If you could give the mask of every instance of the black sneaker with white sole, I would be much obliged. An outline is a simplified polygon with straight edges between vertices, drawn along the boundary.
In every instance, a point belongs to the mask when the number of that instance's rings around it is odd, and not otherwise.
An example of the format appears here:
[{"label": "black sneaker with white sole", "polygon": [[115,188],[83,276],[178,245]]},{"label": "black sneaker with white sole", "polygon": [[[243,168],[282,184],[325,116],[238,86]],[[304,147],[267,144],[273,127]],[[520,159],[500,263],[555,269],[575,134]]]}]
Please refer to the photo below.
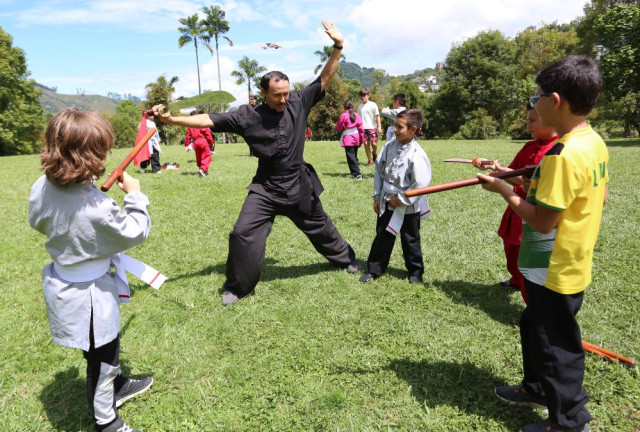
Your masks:
[{"label": "black sneaker with white sole", "polygon": [[139,380],[127,378],[123,385],[116,391],[115,400],[116,398],[116,407],[120,407],[124,402],[144,392],[150,388],[153,383],[153,377],[146,377]]}]

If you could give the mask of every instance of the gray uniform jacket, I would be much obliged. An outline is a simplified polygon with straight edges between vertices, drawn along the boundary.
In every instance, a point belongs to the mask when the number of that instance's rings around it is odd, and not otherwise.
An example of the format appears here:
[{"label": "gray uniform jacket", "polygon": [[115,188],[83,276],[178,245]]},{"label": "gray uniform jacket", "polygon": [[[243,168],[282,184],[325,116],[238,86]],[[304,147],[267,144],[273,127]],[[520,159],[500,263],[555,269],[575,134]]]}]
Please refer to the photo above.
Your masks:
[{"label": "gray uniform jacket", "polygon": [[[89,329],[92,313],[95,348],[104,345],[117,337],[120,327],[119,303],[128,300],[119,296],[115,278],[110,269],[110,257],[144,242],[148,236],[151,226],[148,210],[149,201],[146,195],[136,191],[124,196],[124,210],[112,199],[101,192],[92,184],[77,184],[60,187],[50,183],[43,175],[33,184],[29,200],[29,222],[32,227],[46,236],[45,247],[54,262],[43,268],[43,289],[53,340],[62,345],[87,351],[89,347]],[[73,282],[60,277],[59,272],[72,275]]]},{"label": "gray uniform jacket", "polygon": [[404,191],[428,186],[431,181],[431,169],[430,162],[426,154],[417,141],[413,140],[407,144],[403,144],[396,139],[386,144],[378,157],[374,178],[374,190],[372,197],[381,201],[381,215],[385,206],[383,205],[386,200],[396,195],[408,214],[418,212],[416,205],[422,196],[418,196],[409,198],[404,195]]}]

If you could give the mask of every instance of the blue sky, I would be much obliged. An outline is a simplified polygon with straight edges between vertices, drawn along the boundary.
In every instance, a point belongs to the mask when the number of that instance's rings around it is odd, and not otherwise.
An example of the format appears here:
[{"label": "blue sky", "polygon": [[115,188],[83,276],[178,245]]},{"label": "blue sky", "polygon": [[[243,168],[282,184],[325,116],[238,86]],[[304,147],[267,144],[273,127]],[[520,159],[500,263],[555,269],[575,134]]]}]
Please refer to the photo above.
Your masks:
[{"label": "blue sky", "polygon": [[[194,46],[178,47],[178,20],[201,11],[202,7],[217,4],[225,11],[231,29],[226,35],[235,42],[233,48],[221,39],[220,58],[222,89],[234,94],[240,103],[246,103],[246,85],[238,86],[230,73],[237,68],[237,62],[244,56],[254,59],[269,70],[282,70],[295,82],[313,79],[313,70],[320,60],[313,53],[331,42],[322,29],[321,19],[334,22],[345,37],[344,54],[347,60],[363,66],[383,69],[393,76],[407,74],[444,60],[452,45],[485,30],[496,28],[511,38],[528,26],[557,21],[562,24],[583,15],[584,0],[483,0],[406,0],[395,2],[388,0],[292,0],[200,1],[178,0],[150,1],[118,0],[0,0],[0,26],[13,37],[13,45],[25,50],[30,77],[49,87],[57,87],[59,93],[74,94],[81,89],[87,94],[128,93],[144,98],[144,86],[162,75],[179,77],[175,96],[192,96],[198,93]],[[205,48],[199,50],[202,89],[218,90],[218,77],[215,56]],[[277,42],[283,48],[263,50],[260,43]]]}]

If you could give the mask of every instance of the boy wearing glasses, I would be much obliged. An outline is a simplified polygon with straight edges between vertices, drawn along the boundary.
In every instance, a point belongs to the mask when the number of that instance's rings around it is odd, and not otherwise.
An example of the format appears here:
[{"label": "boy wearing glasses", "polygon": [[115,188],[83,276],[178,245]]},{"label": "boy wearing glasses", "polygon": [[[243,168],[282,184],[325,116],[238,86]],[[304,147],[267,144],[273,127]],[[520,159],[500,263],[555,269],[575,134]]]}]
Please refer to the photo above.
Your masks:
[{"label": "boy wearing glasses", "polygon": [[500,194],[523,220],[523,233],[518,266],[525,278],[525,289],[528,301],[520,320],[520,329],[524,375],[521,385],[496,387],[495,392],[499,398],[511,404],[548,407],[549,419],[524,426],[522,432],[550,431],[579,432],[589,431],[591,417],[585,407],[588,397],[582,385],[585,359],[579,326],[575,318],[582,304],[584,291],[591,281],[592,256],[599,229],[603,207],[608,195],[608,151],[600,136],[587,124],[586,117],[594,106],[603,84],[599,70],[594,60],[581,56],[570,56],[543,69],[536,78],[537,92],[530,100],[544,125],[555,127],[560,138],[541,160],[532,177],[526,200],[518,196],[505,182],[480,174],[476,175],[485,182],[483,188]]},{"label": "boy wearing glasses", "polygon": [[357,107],[357,113],[362,119],[365,136],[365,151],[368,159],[367,166],[369,166],[373,164],[377,158],[377,149],[378,135],[382,133],[382,129],[379,111],[379,109],[376,103],[369,100],[369,91],[366,87],[359,92],[363,102]]}]

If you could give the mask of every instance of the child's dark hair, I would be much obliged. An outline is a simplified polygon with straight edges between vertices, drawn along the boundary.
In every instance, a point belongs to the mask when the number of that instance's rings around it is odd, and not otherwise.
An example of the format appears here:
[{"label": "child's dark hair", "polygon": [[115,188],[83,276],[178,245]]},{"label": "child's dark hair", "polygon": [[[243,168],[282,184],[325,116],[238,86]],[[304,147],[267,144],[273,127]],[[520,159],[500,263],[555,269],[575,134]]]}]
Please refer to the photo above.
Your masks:
[{"label": "child's dark hair", "polygon": [[557,93],[568,102],[572,113],[576,115],[586,115],[594,108],[598,96],[602,88],[602,78],[597,63],[588,57],[573,55],[565,58],[545,68],[538,73],[535,81],[544,93]]},{"label": "child's dark hair", "polygon": [[94,177],[100,177],[105,171],[106,156],[116,140],[112,125],[95,111],[84,111],[73,108],[65,108],[50,120],[45,133],[45,145],[40,157],[43,171],[50,182],[60,186],[77,183],[86,183],[92,181]]},{"label": "child's dark hair", "polygon": [[370,93],[368,88],[362,88],[359,93],[359,94],[361,97],[367,95],[367,97]]},{"label": "child's dark hair", "polygon": [[422,127],[423,117],[421,111],[417,109],[407,109],[402,111],[397,115],[396,120],[402,118],[407,119],[407,124],[410,128],[415,126],[418,131]]},{"label": "child's dark hair", "polygon": [[356,118],[355,117],[355,113],[353,109],[353,102],[350,100],[346,100],[343,104],[343,106],[345,110],[349,110],[349,117],[351,122],[354,122]]},{"label": "child's dark hair", "polygon": [[407,97],[405,93],[398,93],[393,96],[393,100],[397,102],[399,105],[403,107],[407,105],[406,104]]}]

